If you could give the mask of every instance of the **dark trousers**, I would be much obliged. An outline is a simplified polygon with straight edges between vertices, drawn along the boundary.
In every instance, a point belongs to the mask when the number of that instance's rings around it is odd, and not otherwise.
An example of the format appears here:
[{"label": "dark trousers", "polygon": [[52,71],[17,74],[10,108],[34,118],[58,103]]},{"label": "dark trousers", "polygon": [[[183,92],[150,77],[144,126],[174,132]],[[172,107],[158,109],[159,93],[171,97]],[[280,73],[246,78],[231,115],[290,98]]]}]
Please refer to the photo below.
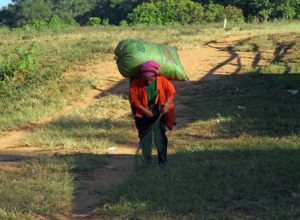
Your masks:
[{"label": "dark trousers", "polygon": [[166,130],[165,126],[164,119],[163,117],[157,121],[158,117],[158,116],[150,119],[146,118],[137,118],[136,116],[135,120],[136,126],[138,130],[138,135],[140,139],[140,146],[142,149],[143,155],[146,161],[150,162],[152,160],[152,156],[151,154],[153,142],[153,140],[157,148],[158,158],[158,160],[159,164],[163,164],[167,162],[167,152],[168,140],[166,134]]}]

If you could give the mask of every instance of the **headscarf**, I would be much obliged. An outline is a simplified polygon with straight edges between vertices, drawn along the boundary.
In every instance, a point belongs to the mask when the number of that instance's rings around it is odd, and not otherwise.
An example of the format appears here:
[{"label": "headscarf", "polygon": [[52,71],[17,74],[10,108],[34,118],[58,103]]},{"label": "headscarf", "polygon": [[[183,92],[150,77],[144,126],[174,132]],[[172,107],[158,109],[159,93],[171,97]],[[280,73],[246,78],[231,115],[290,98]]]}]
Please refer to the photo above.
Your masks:
[{"label": "headscarf", "polygon": [[160,64],[154,61],[147,61],[142,64],[141,63],[140,69],[142,76],[147,79],[157,76],[159,73],[158,68],[159,70]]}]

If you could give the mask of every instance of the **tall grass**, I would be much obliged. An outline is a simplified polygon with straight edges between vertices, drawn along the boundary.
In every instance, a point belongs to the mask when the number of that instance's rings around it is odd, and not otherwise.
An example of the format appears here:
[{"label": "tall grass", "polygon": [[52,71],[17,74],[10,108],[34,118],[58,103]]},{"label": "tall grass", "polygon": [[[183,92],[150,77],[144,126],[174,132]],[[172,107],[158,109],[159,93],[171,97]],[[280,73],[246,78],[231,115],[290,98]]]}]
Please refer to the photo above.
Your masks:
[{"label": "tall grass", "polygon": [[24,165],[12,172],[4,169],[0,171],[1,181],[0,190],[1,194],[0,203],[0,218],[5,219],[23,218],[34,219],[34,217],[40,214],[44,215],[63,212],[69,209],[72,203],[72,195],[74,188],[72,178],[68,172],[68,167],[65,161],[52,160],[45,157],[39,160],[27,161]]},{"label": "tall grass", "polygon": [[106,164],[104,158],[97,155],[81,153],[80,154],[47,156],[47,155],[34,158],[29,157],[13,158],[16,156],[5,156],[10,161],[18,159],[14,166],[2,164],[0,170],[0,219],[39,219],[43,217],[54,217],[69,212],[72,206],[73,200],[79,186],[80,182],[74,180],[77,174],[83,172],[88,173]]}]

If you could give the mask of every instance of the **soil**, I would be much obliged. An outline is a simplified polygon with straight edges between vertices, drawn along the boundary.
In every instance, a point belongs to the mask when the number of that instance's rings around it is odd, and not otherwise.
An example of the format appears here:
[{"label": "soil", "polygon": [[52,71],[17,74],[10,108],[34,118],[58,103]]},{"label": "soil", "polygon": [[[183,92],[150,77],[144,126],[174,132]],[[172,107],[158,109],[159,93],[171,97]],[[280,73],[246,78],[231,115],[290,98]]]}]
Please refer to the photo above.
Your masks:
[{"label": "soil", "polygon": [[[55,113],[41,118],[39,120],[28,122],[24,128],[16,130],[11,130],[0,134],[0,167],[7,169],[16,169],[24,157],[28,157],[37,156],[44,153],[51,154],[56,152],[45,152],[41,149],[29,147],[24,144],[23,140],[26,136],[35,132],[42,126],[52,121],[68,115],[75,109],[78,110],[83,109],[93,104],[97,101],[97,97],[102,95],[107,91],[112,91],[116,90],[126,92],[128,87],[128,81],[121,76],[114,61],[99,62],[95,61],[95,63],[79,67],[71,71],[64,74],[64,77],[73,78],[83,74],[87,74],[97,72],[97,79],[102,84],[89,90],[84,100],[77,102],[72,102]],[[264,59],[257,60],[257,55],[253,52],[235,52],[232,48],[234,41],[244,40],[250,37],[248,34],[241,36],[229,36],[224,39],[211,42],[200,48],[179,51],[181,61],[191,81],[208,80],[217,80],[223,75],[240,74],[243,67],[250,67],[254,65],[265,65],[268,61]],[[83,174],[79,174],[74,178],[79,180],[85,187],[76,193],[71,213],[60,216],[60,219],[93,219],[91,214],[101,200],[105,199],[105,192],[111,189],[123,180],[127,176],[134,171],[134,160],[133,158],[136,153],[137,146],[122,146],[120,145],[107,152],[106,157],[108,162],[106,166],[89,173]],[[177,109],[178,116],[180,114],[181,108],[178,102]]]}]

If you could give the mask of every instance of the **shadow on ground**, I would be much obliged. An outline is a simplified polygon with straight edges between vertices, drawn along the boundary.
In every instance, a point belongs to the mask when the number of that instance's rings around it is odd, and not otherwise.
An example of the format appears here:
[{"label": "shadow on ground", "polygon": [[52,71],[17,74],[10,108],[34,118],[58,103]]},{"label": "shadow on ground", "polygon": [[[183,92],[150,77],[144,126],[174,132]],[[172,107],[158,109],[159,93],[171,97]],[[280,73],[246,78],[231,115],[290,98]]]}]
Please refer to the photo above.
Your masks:
[{"label": "shadow on ground", "polygon": [[10,154],[1,154],[0,157],[0,162],[20,162],[32,159],[32,157],[30,156],[18,155],[14,154],[8,155]]},{"label": "shadow on ground", "polygon": [[266,148],[257,145],[242,149],[233,145],[222,149],[194,149],[190,151],[181,151],[169,157],[169,167],[162,171],[156,164],[146,170],[145,175],[134,174],[129,177],[121,184],[113,188],[109,194],[106,207],[96,214],[105,218],[148,219],[160,219],[164,218],[179,219],[187,218],[196,219],[231,219],[235,218],[248,219],[300,219],[300,174],[298,170],[300,166],[300,149]]},{"label": "shadow on ground", "polygon": [[[109,200],[108,193],[107,195],[108,190],[120,183],[127,177],[132,174],[132,170],[134,165],[134,155],[103,155],[89,154],[86,158],[89,160],[82,160],[82,154],[78,155],[74,164],[77,168],[73,169],[74,175],[74,180],[76,184],[76,188],[74,194],[72,213],[77,214],[81,214],[90,215],[91,211],[100,206],[101,207],[105,201]],[[74,157],[69,155],[66,157]],[[90,164],[87,168],[86,164]],[[95,162],[91,161],[92,158]]]},{"label": "shadow on ground", "polygon": [[[195,82],[177,82],[178,94],[176,102],[180,108],[178,112],[178,130],[193,124],[196,130],[197,127],[196,123],[211,121],[216,124],[216,134],[215,138],[227,138],[238,137],[242,135],[249,135],[271,137],[280,137],[298,135],[300,132],[300,96],[298,92],[300,88],[300,79],[298,74],[288,75],[282,75],[250,74],[246,75],[235,75],[221,76],[216,80],[199,81]],[[198,129],[202,128],[199,124]]]}]

